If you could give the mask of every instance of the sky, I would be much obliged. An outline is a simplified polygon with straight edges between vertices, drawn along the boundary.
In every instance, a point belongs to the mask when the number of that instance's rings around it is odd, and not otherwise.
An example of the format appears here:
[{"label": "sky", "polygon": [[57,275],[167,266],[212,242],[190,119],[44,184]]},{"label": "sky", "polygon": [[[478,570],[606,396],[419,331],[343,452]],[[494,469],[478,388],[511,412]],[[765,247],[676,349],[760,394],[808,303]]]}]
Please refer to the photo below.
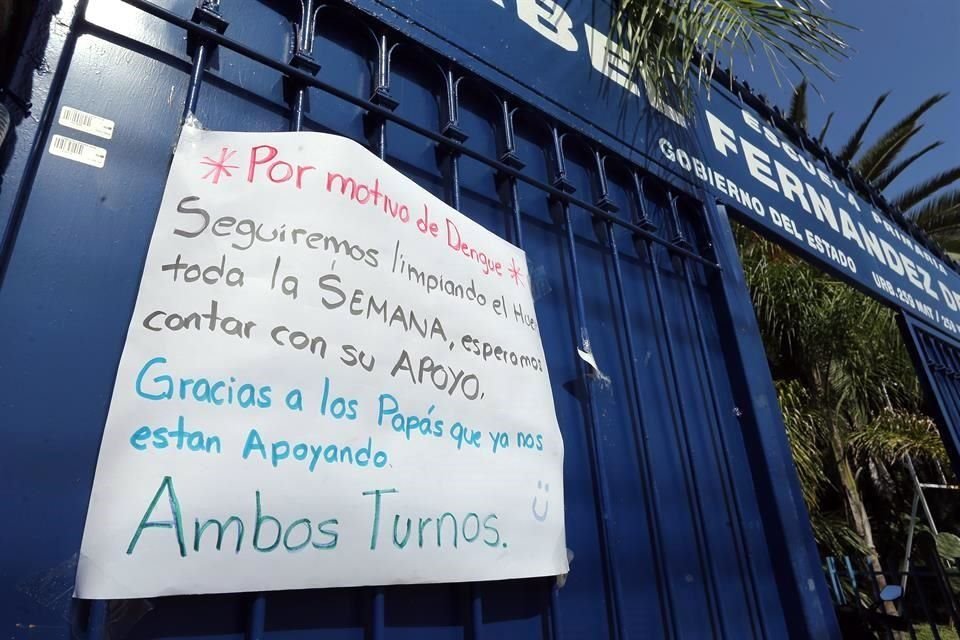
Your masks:
[{"label": "sky", "polygon": [[[817,136],[829,112],[836,111],[826,138],[826,146],[836,153],[867,115],[877,97],[885,91],[891,92],[867,131],[866,142],[870,142],[934,93],[949,92],[949,96],[930,110],[922,119],[926,126],[914,139],[901,158],[937,140],[943,140],[945,144],[920,159],[898,178],[886,192],[889,196],[944,170],[960,165],[960,0],[828,0],[833,11],[826,12],[834,18],[858,27],[860,31],[842,30],[844,37],[854,50],[849,59],[830,64],[837,77],[833,82],[815,71],[811,76],[824,98],[811,91],[808,95],[810,132]],[[792,89],[787,85],[780,88],[767,68],[748,74],[741,68],[737,74],[775,103],[787,107]]]}]

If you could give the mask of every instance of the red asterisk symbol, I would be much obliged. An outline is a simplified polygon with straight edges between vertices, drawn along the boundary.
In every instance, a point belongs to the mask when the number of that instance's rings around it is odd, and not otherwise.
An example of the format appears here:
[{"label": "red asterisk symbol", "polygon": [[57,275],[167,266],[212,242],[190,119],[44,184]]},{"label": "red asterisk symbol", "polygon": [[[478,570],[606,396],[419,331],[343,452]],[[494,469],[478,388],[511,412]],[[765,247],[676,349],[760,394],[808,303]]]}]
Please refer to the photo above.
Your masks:
[{"label": "red asterisk symbol", "polygon": [[202,178],[205,180],[212,177],[212,184],[218,184],[222,174],[228,177],[232,176],[230,169],[237,169],[238,165],[225,164],[235,155],[236,151],[223,147],[220,153],[219,159],[216,160],[206,155],[200,163],[212,167]]},{"label": "red asterisk symbol", "polygon": [[508,272],[515,282],[516,286],[524,286],[522,281],[524,277],[523,272],[519,269],[517,263],[516,265],[515,259],[511,258],[511,266],[508,270]]}]

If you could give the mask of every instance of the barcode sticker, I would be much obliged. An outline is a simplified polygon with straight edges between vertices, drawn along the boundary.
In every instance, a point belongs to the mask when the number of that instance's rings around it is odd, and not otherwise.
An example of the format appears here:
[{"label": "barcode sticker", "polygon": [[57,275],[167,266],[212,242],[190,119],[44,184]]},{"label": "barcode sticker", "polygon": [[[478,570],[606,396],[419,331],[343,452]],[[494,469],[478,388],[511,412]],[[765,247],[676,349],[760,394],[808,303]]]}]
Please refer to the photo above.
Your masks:
[{"label": "barcode sticker", "polygon": [[111,139],[112,137],[115,125],[114,121],[104,118],[76,109],[64,105],[61,110],[58,124],[106,139]]},{"label": "barcode sticker", "polygon": [[53,135],[49,150],[51,154],[99,168],[104,167],[107,151],[103,148],[59,135]]}]

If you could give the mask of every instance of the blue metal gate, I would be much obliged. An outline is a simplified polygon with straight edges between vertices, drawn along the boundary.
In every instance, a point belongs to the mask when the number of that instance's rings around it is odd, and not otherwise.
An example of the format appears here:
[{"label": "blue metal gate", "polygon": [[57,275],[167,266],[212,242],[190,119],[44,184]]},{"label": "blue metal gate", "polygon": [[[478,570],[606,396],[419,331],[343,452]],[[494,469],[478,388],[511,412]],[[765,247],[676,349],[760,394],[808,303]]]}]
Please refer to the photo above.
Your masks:
[{"label": "blue metal gate", "polygon": [[[250,638],[825,638],[837,635],[832,610],[795,476],[770,377],[724,209],[647,175],[643,167],[549,117],[541,109],[468,72],[442,52],[428,49],[344,1],[240,0],[206,1],[84,0],[62,3],[49,31],[37,30],[33,49],[46,48],[43,70],[24,59],[19,78],[35,105],[17,129],[0,194],[0,475],[0,499],[7,517],[0,559],[0,625],[12,637]],[[103,421],[178,128],[187,114],[211,130],[322,130],[354,138],[457,209],[526,250],[565,449],[567,532],[573,566],[564,586],[550,580],[191,597],[85,604],[70,601],[73,576]],[[55,121],[63,105],[102,115],[117,122],[111,141],[65,130]],[[56,132],[105,146],[103,170],[46,153]],[[593,353],[597,370],[578,356],[578,348]]]},{"label": "blue metal gate", "polygon": [[901,314],[900,322],[903,333],[928,401],[928,405],[934,414],[954,471],[960,470],[960,408],[960,343],[938,331],[924,325],[906,314]]}]

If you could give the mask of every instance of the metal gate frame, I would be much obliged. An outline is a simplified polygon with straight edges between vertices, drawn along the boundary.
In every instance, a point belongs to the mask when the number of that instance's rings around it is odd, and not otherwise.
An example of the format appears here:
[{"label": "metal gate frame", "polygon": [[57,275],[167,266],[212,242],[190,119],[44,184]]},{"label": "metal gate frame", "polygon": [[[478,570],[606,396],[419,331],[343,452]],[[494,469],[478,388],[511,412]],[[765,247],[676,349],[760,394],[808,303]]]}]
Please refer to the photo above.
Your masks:
[{"label": "metal gate frame", "polygon": [[[678,273],[687,281],[701,349],[706,350],[691,278],[702,272],[713,273],[711,295],[731,369],[729,382],[737,402],[736,415],[745,441],[762,522],[732,522],[734,530],[757,526],[764,531],[782,602],[795,604],[781,612],[754,612],[761,622],[757,637],[770,637],[763,630],[762,615],[783,615],[792,638],[839,638],[830,598],[805,509],[763,347],[726,211],[712,202],[702,203],[698,230],[690,233],[680,221],[679,208],[689,209],[689,185],[678,182],[668,210],[657,213],[668,221],[660,234],[643,216],[630,220],[614,215],[616,208],[607,192],[604,163],[618,154],[592,144],[598,180],[592,201],[576,196],[565,165],[563,140],[567,133],[557,123],[551,126],[554,166],[549,182],[528,175],[513,152],[511,119],[504,119],[504,152],[492,159],[466,145],[458,123],[457,66],[447,62],[446,125],[436,132],[395,114],[390,91],[388,38],[399,37],[386,27],[380,31],[379,83],[370,99],[359,98],[315,77],[306,35],[289,63],[270,58],[223,34],[226,25],[218,18],[216,2],[204,1],[191,18],[183,17],[146,0],[120,0],[186,32],[190,79],[184,107],[185,117],[196,110],[211,53],[221,46],[279,73],[288,87],[291,131],[302,129],[307,89],[318,90],[360,108],[367,112],[371,147],[383,158],[386,154],[386,122],[394,123],[440,147],[450,205],[460,207],[458,161],[464,156],[488,166],[500,174],[505,200],[514,217],[513,240],[522,247],[518,185],[523,182],[551,198],[565,228],[576,306],[574,313],[579,334],[586,338],[587,316],[582,279],[578,271],[571,208],[588,213],[613,261],[621,313],[628,314],[614,228],[625,230],[649,250],[665,251],[681,265]],[[5,168],[8,182],[0,197],[0,283],[2,287],[25,211],[56,114],[64,81],[78,37],[102,29],[84,20],[86,0],[65,4],[59,16],[60,26],[47,44],[48,62],[56,61],[56,72],[40,78],[33,85],[39,119],[20,128],[12,160]],[[612,637],[626,637],[618,625],[625,606],[618,594],[616,567],[604,543],[606,587]],[[595,428],[588,439],[598,503],[606,509],[606,480]],[[247,631],[251,638],[263,637],[267,602],[261,594],[251,601]],[[369,627],[372,638],[384,637],[384,589],[374,589]],[[105,602],[92,605],[87,626],[91,638],[106,637],[108,612]],[[590,421],[596,425],[595,381],[586,365],[578,361]],[[487,636],[480,623],[480,598],[471,590],[468,638]],[[554,587],[551,593],[551,622],[544,636],[561,638],[558,592]],[[720,420],[714,375],[706,358],[705,394],[712,390],[713,419]],[[607,541],[603,513],[598,520],[601,540]],[[509,96],[501,98],[505,115],[510,113]],[[637,182],[641,210],[644,199],[642,180]],[[11,177],[20,176],[16,191],[10,189]],[[633,399],[642,414],[643,399],[638,395]],[[718,446],[729,456],[721,432]],[[690,241],[707,238],[698,249]],[[628,323],[625,338],[633,350]],[[668,331],[665,348],[674,349]],[[774,588],[771,584],[755,584],[753,588]],[[740,558],[749,568],[750,558]],[[718,462],[731,465],[729,457]]]},{"label": "metal gate frame", "polygon": [[933,410],[940,433],[955,474],[960,475],[960,342],[904,313],[898,313],[899,324],[926,397],[930,400],[929,407]]}]

